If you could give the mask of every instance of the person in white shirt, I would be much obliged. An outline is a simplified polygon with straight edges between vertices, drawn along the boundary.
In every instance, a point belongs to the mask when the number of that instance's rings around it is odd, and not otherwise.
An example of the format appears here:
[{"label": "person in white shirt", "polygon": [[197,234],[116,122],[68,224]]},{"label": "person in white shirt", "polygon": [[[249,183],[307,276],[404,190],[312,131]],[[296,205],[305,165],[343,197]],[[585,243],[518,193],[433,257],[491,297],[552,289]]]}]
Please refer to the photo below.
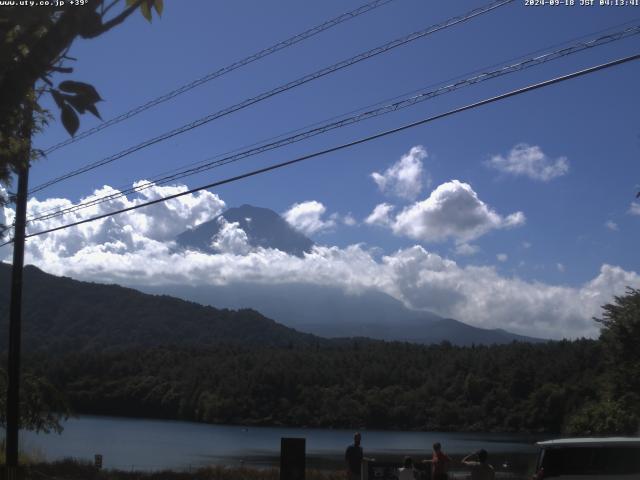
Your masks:
[{"label": "person in white shirt", "polygon": [[398,469],[398,480],[415,480],[415,478],[412,458],[407,456],[404,460],[404,466]]}]

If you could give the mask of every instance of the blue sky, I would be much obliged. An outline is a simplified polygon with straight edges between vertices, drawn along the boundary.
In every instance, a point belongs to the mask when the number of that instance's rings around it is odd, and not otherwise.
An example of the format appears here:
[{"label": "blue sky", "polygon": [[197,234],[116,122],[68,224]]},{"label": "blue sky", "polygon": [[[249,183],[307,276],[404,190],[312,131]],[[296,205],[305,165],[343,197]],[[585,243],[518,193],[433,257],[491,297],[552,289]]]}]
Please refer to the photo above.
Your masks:
[{"label": "blue sky", "polygon": [[[357,242],[379,249],[379,256],[416,245],[465,267],[491,267],[503,278],[577,288],[595,278],[604,264],[617,266],[627,272],[640,271],[637,249],[640,215],[630,214],[635,194],[640,188],[640,125],[638,114],[640,62],[635,62],[474,110],[282,170],[228,185],[214,191],[229,207],[248,203],[284,213],[297,203],[314,201],[323,204],[323,220],[334,226],[309,233],[319,243],[344,248]],[[640,7],[529,7],[519,0],[464,24],[447,29],[298,88],[36,194],[37,199],[63,198],[75,202],[105,185],[120,189],[162,172],[363,107],[540,50],[625,23],[640,24]],[[359,1],[253,1],[215,2],[195,0],[188,2],[167,1],[163,17],[149,24],[138,14],[100,39],[76,42],[70,54],[78,58],[72,78],[94,84],[106,101],[98,104],[104,120],[363,3]],[[398,0],[198,88],[141,115],[56,152],[32,166],[31,186],[39,183],[296,78],[386,42],[486,4],[480,1],[442,1]],[[640,36],[630,38],[433,99],[419,105],[181,181],[192,187],[384,130],[519,87],[638,52]],[[409,235],[399,225],[370,225],[364,221],[381,202],[392,205],[396,214],[428,198],[435,189],[455,179],[468,185],[482,203],[504,223],[509,215],[522,211],[522,221],[510,228],[495,225],[472,238]],[[416,146],[423,146],[421,188],[412,198],[381,190],[370,174],[385,172]],[[537,154],[539,163],[561,168],[546,177],[510,173],[488,166],[507,162]],[[56,121],[33,142],[44,148],[68,137]],[[84,116],[81,131],[99,121]],[[344,225],[347,214],[355,220],[356,225]]]}]

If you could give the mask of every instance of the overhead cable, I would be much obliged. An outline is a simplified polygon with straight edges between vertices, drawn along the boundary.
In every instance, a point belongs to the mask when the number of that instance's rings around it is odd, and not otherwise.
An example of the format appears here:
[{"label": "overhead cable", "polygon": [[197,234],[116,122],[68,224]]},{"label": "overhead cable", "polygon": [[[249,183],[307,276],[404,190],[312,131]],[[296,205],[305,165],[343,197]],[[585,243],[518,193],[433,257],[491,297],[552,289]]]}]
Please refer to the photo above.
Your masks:
[{"label": "overhead cable", "polygon": [[41,212],[27,220],[30,222],[43,221],[94,206],[157,186],[162,185],[252,156],[304,140],[323,133],[368,119],[403,109],[444,94],[491,79],[520,71],[589,49],[640,34],[640,24],[622,30],[585,41],[578,42],[569,46],[564,46],[560,49],[526,58],[516,63],[507,64],[490,71],[486,71],[471,77],[448,84],[432,90],[426,90],[388,104],[358,112],[357,114],[319,125],[285,137],[281,136],[271,141],[253,146],[245,150],[237,150],[233,153],[220,155],[188,166],[177,171],[111,194],[93,198],[63,209],[56,208]]},{"label": "overhead cable", "polygon": [[31,189],[29,193],[33,194],[60,182],[113,162],[148,147],[199,127],[212,121],[230,114],[279,94],[363,61],[439,31],[470,20],[513,2],[515,0],[496,0],[487,5],[473,10],[463,15],[454,17],[444,22],[413,33],[319,70],[245,100],[239,103],[218,111],[121,151],[45,182]]},{"label": "overhead cable", "polygon": [[335,26],[389,3],[395,0],[374,0],[355,9],[340,15],[255,53],[190,82],[119,115],[104,122],[94,127],[47,148],[43,149],[45,155],[90,136],[109,127],[129,119],[145,111],[170,100],[201,85],[272,54],[312,37]]},{"label": "overhead cable", "polygon": [[[30,238],[77,226],[160,203],[204,190],[231,183],[308,160],[384,137],[450,116],[525,93],[563,82],[626,63],[640,59],[640,53],[616,60],[524,87],[461,107],[433,116],[398,127],[323,150],[295,158],[291,160],[275,164],[185,191],[107,213],[55,227],[28,234],[24,238]],[[10,244],[13,240],[0,244],[0,247]]]}]

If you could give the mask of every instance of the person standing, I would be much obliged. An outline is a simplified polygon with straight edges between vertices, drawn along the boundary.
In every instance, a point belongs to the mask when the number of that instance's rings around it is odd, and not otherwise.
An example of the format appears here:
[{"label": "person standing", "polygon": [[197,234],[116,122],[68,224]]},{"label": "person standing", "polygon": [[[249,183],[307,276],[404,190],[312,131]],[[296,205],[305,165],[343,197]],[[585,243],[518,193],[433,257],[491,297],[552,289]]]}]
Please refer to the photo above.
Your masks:
[{"label": "person standing", "polygon": [[361,445],[361,434],[357,431],[354,435],[354,442],[352,445],[348,446],[345,452],[345,459],[347,466],[347,480],[360,480],[361,476],[361,470],[362,462],[364,457]]},{"label": "person standing", "polygon": [[415,480],[415,476],[413,462],[411,457],[408,456],[404,458],[403,467],[398,469],[398,480]]},{"label": "person standing", "polygon": [[[471,480],[495,480],[495,472],[493,466],[487,463],[488,455],[487,450],[481,449],[467,456],[462,460],[462,464],[471,467]],[[475,460],[470,460],[474,458],[475,456]]]},{"label": "person standing", "polygon": [[451,458],[442,451],[441,444],[437,442],[433,444],[433,453],[431,461],[430,459],[431,466],[432,480],[448,480],[448,474],[449,466],[451,462]]}]

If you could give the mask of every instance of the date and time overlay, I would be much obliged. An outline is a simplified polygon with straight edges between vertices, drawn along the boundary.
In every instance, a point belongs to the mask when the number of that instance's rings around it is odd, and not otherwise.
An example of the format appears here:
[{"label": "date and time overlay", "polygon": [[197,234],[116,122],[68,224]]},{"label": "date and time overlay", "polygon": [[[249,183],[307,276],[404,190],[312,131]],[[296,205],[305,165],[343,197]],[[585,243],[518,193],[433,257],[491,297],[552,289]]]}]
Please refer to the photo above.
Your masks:
[{"label": "date and time overlay", "polygon": [[[640,0],[522,0],[523,6],[558,7],[640,7]],[[82,6],[88,4],[88,0],[0,0],[0,7],[5,6],[27,7],[50,6],[60,7],[63,6]]]}]

